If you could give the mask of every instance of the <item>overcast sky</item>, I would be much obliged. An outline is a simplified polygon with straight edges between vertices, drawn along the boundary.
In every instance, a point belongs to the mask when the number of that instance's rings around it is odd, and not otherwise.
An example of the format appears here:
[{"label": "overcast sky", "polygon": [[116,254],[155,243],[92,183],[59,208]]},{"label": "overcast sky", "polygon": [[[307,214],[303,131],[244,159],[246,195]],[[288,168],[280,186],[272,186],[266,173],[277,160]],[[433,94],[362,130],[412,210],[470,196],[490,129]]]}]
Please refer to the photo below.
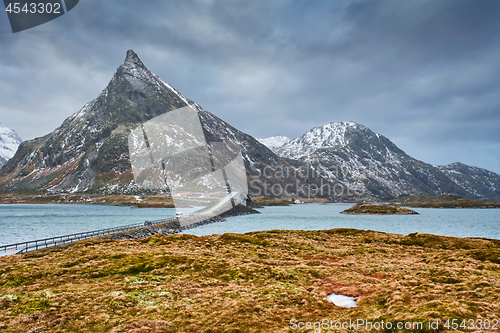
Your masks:
[{"label": "overcast sky", "polygon": [[44,135],[54,130],[66,118],[98,95],[106,86],[129,49],[135,50],[147,67],[186,96],[237,128],[257,138],[281,135],[295,138],[314,127],[334,121],[355,121],[387,137],[412,156],[432,164],[446,164],[458,161],[500,173],[500,1],[494,0],[390,0],[386,1],[302,0],[232,0],[222,1],[200,0],[82,0],[71,12],[49,23],[15,34],[11,32],[6,13],[0,14],[0,122],[13,129],[25,140]]}]

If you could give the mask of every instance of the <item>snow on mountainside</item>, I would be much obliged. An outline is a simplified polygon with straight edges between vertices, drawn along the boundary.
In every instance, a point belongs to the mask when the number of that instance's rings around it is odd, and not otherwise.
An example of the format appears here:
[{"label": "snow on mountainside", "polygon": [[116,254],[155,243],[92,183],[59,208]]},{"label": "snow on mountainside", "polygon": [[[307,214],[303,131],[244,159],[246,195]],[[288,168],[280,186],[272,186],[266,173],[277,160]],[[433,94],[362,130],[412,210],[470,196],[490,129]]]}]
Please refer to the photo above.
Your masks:
[{"label": "snow on mountainside", "polygon": [[443,166],[435,166],[440,170],[458,185],[466,189],[468,193],[470,193],[477,197],[494,198],[498,197],[500,190],[500,175],[482,168],[470,166],[458,162]]},{"label": "snow on mountainside", "polygon": [[[324,126],[314,128],[300,137],[285,144],[276,151],[279,156],[310,163],[317,172],[333,182],[343,184],[344,187],[369,196],[373,195],[380,198],[388,198],[411,194],[422,194],[435,195],[449,193],[475,198],[500,198],[500,189],[499,176],[489,171],[466,168],[436,167],[413,158],[400,149],[387,138],[374,132],[362,125],[352,122],[334,122]],[[480,174],[482,178],[473,173]]]},{"label": "snow on mountainside", "polygon": [[47,193],[76,192],[107,193],[142,193],[134,181],[131,166],[128,144],[129,133],[140,124],[164,114],[188,106],[197,110],[207,142],[217,142],[234,143],[241,152],[252,183],[248,187],[258,194],[260,190],[278,183],[284,185],[290,183],[300,187],[306,181],[293,175],[289,177],[275,177],[273,172],[271,178],[261,179],[261,169],[276,170],[290,165],[252,137],[236,129],[187,98],[146,68],[135,52],[129,49],[124,63],[120,66],[108,85],[96,99],[86,104],[82,109],[66,119],[57,129],[43,137],[23,142],[14,157],[8,161],[0,171],[0,192],[26,191]]},{"label": "snow on mountainside", "polygon": [[[130,49],[125,60],[101,94],[63,122],[57,129],[41,138],[22,142],[14,155],[0,170],[0,193],[17,192],[53,193],[76,192],[131,194],[144,192],[134,181],[128,147],[128,136],[138,125],[164,114],[188,106],[197,110],[207,143],[223,142],[232,153],[241,152],[245,163],[249,191],[252,196],[319,196],[332,198],[350,196],[385,199],[407,194],[439,195],[448,193],[473,198],[485,198],[500,199],[500,176],[486,170],[457,163],[448,166],[436,167],[413,158],[400,149],[387,138],[374,132],[362,125],[352,122],[335,122],[313,129],[296,139],[287,141],[288,138],[280,137],[262,140],[270,149],[254,138],[238,130],[193,102],[148,70],[136,54]],[[223,162],[218,153],[215,149],[213,153],[214,162]],[[189,166],[191,159],[183,159],[180,163]],[[15,149],[8,139],[5,147]],[[320,188],[321,192],[314,192],[314,188]]]},{"label": "snow on mountainside", "polygon": [[275,137],[271,137],[263,139],[257,139],[258,141],[273,151],[276,152],[278,148],[282,147],[285,144],[292,140],[291,139],[287,137],[283,136],[273,136]]},{"label": "snow on mountainside", "polygon": [[0,168],[4,164],[11,158],[13,157],[18,147],[22,141],[18,135],[12,130],[0,123]]},{"label": "snow on mountainside", "polygon": [[324,148],[332,148],[345,146],[347,142],[345,135],[348,130],[367,129],[362,125],[360,125],[353,122],[333,122],[323,126],[314,128],[297,139],[291,140],[282,145],[277,151],[281,156],[294,159],[299,159],[312,155],[317,149]]}]

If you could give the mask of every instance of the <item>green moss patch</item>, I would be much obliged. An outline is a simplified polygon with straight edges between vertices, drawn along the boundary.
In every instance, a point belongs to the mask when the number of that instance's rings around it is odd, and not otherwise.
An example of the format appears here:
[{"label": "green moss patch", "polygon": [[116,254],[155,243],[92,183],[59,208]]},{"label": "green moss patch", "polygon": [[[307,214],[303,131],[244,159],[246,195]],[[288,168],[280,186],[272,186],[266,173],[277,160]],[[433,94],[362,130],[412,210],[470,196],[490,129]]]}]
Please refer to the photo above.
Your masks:
[{"label": "green moss patch", "polygon": [[[421,321],[438,320],[441,332],[447,319],[500,319],[500,285],[499,240],[457,238],[415,233],[407,236],[351,229],[333,229],[316,231],[277,230],[242,234],[229,234],[198,237],[190,235],[153,236],[143,240],[120,240],[116,241],[88,240],[64,250],[45,252],[43,256],[30,254],[0,257],[0,330],[7,332],[25,332],[31,330],[63,332],[311,332],[315,330],[292,330],[290,321],[317,322],[327,318],[333,322],[362,319],[372,321]],[[333,293],[356,297],[357,308],[339,308],[326,300],[326,296]],[[427,327],[407,332],[426,332]]]}]

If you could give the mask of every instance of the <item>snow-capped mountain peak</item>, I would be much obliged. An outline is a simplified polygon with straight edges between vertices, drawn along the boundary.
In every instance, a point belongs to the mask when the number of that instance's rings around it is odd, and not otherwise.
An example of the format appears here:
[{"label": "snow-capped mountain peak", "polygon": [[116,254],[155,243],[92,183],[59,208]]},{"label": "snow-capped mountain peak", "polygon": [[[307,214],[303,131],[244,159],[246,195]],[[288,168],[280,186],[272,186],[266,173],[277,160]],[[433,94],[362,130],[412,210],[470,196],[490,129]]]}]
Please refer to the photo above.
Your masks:
[{"label": "snow-capped mountain peak", "polygon": [[[253,178],[258,180],[250,190],[257,195],[273,195],[269,191],[265,192],[268,186],[284,182],[293,183],[298,187],[305,186],[306,181],[292,173],[286,180],[279,176],[272,175],[261,180],[258,175],[264,170],[284,170],[288,164],[252,137],[238,130],[196,104],[150,71],[133,51],[129,49],[124,63],[120,65],[108,85],[96,99],[86,104],[82,109],[66,119],[58,128],[43,137],[22,143],[19,153],[7,162],[0,171],[0,193],[29,190],[44,193],[85,192],[111,194],[138,194],[150,191],[135,182],[131,164],[129,145],[129,136],[135,127],[170,112],[189,106],[197,111],[206,141],[216,147],[222,142],[227,143],[227,151],[212,149],[213,162],[222,165],[227,157],[241,152],[244,162]],[[192,167],[192,159],[183,159],[187,169]],[[202,153],[193,153],[194,158],[205,161]],[[171,145],[173,138],[165,137],[165,145]]]},{"label": "snow-capped mountain peak", "polygon": [[290,141],[291,141],[291,139],[285,136],[273,136],[275,137],[271,137],[262,139],[257,139],[258,141],[273,151],[275,151]]},{"label": "snow-capped mountain peak", "polygon": [[323,147],[328,147],[343,146],[347,144],[346,140],[345,135],[348,130],[354,130],[358,128],[364,128],[364,126],[358,124],[353,122],[332,122],[321,127],[317,127],[306,133],[302,138],[306,141],[318,148]]},{"label": "snow-capped mountain peak", "polygon": [[[233,127],[190,100],[150,71],[131,49],[124,62],[101,94],[63,122],[60,127],[43,137],[21,143],[21,148],[15,153],[21,140],[14,132],[0,125],[0,164],[5,163],[0,170],[0,193],[30,190],[45,193],[77,192],[129,194],[144,193],[144,189],[136,184],[132,173],[128,137],[134,127],[162,115],[189,105],[197,110],[208,143],[232,143],[230,155],[235,152],[241,152],[250,181],[251,195],[280,196],[289,193],[294,196],[357,197],[385,199],[414,194],[436,195],[446,193],[475,198],[500,198],[500,176],[486,170],[457,163],[446,166],[433,166],[409,156],[386,137],[375,133],[365,126],[352,122],[335,122],[314,128],[295,140],[281,136],[257,140]],[[221,164],[225,160],[221,153],[217,161]],[[186,168],[192,161],[185,158]],[[314,186],[321,191],[314,193]],[[279,193],[276,189],[288,191]]]},{"label": "snow-capped mountain peak", "polygon": [[318,149],[323,148],[333,148],[342,147],[348,145],[350,141],[350,133],[358,131],[364,132],[369,131],[365,126],[349,121],[347,122],[342,121],[338,122],[332,122],[320,127],[315,127],[300,137],[290,141],[281,146],[277,151],[279,155],[290,158],[295,158],[297,159],[309,155]]},{"label": "snow-capped mountain peak", "polygon": [[18,135],[12,130],[5,126],[0,123],[0,167],[7,161],[14,156],[16,152],[18,147],[22,141]]}]

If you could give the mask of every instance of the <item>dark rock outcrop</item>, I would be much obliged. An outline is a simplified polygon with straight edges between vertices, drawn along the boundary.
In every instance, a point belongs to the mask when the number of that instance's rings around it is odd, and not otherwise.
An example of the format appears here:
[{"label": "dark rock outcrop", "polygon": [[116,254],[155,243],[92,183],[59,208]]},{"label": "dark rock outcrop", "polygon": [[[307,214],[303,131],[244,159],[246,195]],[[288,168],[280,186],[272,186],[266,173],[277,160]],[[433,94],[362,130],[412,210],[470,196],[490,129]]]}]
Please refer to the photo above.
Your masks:
[{"label": "dark rock outcrop", "polygon": [[350,208],[341,212],[343,214],[348,214],[371,215],[418,215],[418,213],[408,208],[404,208],[393,205],[378,205],[358,203]]}]

